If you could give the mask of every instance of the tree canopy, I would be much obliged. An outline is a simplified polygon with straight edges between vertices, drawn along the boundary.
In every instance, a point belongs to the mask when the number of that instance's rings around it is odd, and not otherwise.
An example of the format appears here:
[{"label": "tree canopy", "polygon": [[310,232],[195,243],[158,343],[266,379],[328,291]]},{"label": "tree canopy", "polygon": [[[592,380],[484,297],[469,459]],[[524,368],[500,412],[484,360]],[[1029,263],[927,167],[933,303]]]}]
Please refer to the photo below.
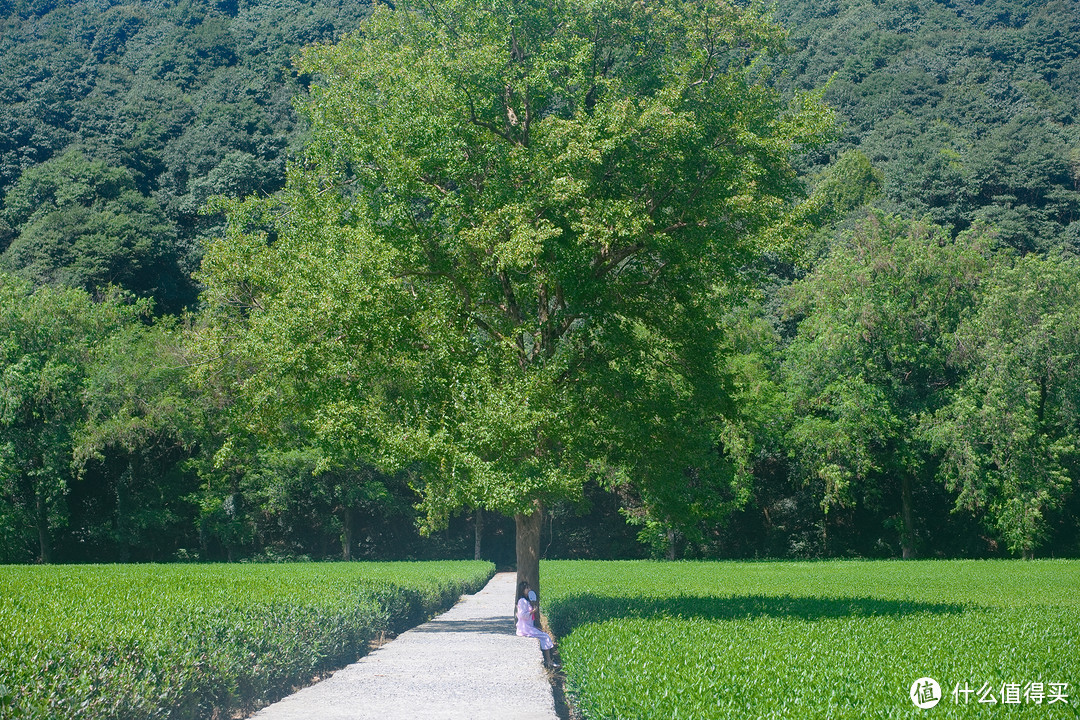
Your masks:
[{"label": "tree canopy", "polygon": [[984,299],[958,328],[951,348],[954,364],[969,371],[950,396],[950,401],[927,422],[926,433],[935,447],[944,453],[940,473],[956,495],[956,508],[982,513],[990,530],[1005,543],[1011,552],[1029,557],[1048,538],[1049,517],[1075,489],[1080,463],[1077,418],[1080,388],[1080,266],[1054,258],[1031,256],[1002,263],[985,279]]},{"label": "tree canopy", "polygon": [[[782,32],[756,14],[722,3],[505,3],[492,8],[464,0],[377,9],[358,36],[306,51],[300,68],[318,78],[307,107],[313,131],[305,161],[292,169],[286,194],[278,201],[234,206],[229,240],[210,248],[202,275],[219,315],[211,339],[241,337],[218,352],[223,355],[251,340],[275,379],[261,381],[259,363],[241,386],[246,410],[274,407],[280,386],[302,393],[307,422],[321,439],[357,455],[423,464],[421,489],[432,522],[464,504],[518,514],[520,571],[535,584],[540,500],[578,494],[584,480],[613,470],[642,483],[672,483],[721,463],[714,436],[727,404],[715,302],[743,265],[765,250],[765,231],[784,217],[800,187],[789,160],[799,147],[822,141],[830,130],[829,113],[808,95],[786,103],[766,79],[759,57],[778,46]],[[258,218],[273,236],[248,231]]]},{"label": "tree canopy", "polygon": [[1073,3],[1063,0],[1039,3],[1017,0],[938,2],[931,0],[838,1],[783,0],[776,5],[777,18],[790,29],[793,52],[777,64],[794,88],[829,86],[824,99],[836,108],[844,130],[838,142],[812,159],[823,163],[850,148],[859,148],[884,175],[883,209],[951,227],[954,234],[979,223],[997,226],[999,242],[1022,252],[1056,250],[1078,251],[1076,221],[1080,207],[1080,170],[1075,123],[1080,112],[1080,22]]}]

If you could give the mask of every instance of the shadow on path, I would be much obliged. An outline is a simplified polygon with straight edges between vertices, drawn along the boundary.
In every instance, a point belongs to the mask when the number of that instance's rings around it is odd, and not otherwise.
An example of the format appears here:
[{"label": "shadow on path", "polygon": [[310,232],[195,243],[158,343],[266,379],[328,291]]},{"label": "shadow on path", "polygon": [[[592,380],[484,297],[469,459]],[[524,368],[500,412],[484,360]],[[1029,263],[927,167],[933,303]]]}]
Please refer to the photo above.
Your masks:
[{"label": "shadow on path", "polygon": [[781,596],[745,596],[721,597],[683,595],[663,598],[607,596],[585,593],[571,596],[552,602],[546,614],[555,634],[561,637],[583,624],[603,622],[614,619],[663,617],[702,620],[719,620],[761,617],[777,617],[813,620],[850,617],[903,616],[926,614],[958,614],[973,608],[961,604],[879,599],[870,597],[836,598]]},{"label": "shadow on path", "polygon": [[512,618],[508,616],[504,618],[477,619],[467,620],[443,620],[437,619],[413,629],[412,632],[419,633],[448,633],[453,632],[507,635],[516,635],[515,626]]}]

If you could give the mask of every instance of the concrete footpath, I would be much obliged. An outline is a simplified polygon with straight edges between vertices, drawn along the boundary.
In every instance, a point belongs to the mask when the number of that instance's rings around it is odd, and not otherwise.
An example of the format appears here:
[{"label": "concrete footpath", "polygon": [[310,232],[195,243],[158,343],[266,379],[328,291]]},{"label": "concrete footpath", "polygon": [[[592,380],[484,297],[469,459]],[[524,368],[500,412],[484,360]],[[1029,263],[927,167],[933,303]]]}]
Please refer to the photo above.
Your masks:
[{"label": "concrete footpath", "polygon": [[252,715],[252,720],[389,720],[422,718],[426,720],[501,719],[510,720],[557,720],[551,687],[537,639],[516,637],[513,614],[516,575],[512,573],[499,573],[475,595],[465,595],[451,610],[409,631],[323,681],[302,690]]}]

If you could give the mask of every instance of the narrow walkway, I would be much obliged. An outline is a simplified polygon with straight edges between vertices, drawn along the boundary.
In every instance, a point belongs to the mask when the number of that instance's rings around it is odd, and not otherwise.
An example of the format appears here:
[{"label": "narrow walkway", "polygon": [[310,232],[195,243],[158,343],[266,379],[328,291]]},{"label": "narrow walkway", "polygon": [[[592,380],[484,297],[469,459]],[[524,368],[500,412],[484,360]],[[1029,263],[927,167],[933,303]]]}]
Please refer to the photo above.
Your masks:
[{"label": "narrow walkway", "polygon": [[537,640],[515,636],[513,615],[515,574],[499,573],[477,594],[464,596],[452,609],[432,620],[405,633],[327,679],[302,690],[256,713],[251,720],[389,720],[422,718],[426,720],[557,720],[551,689]]}]

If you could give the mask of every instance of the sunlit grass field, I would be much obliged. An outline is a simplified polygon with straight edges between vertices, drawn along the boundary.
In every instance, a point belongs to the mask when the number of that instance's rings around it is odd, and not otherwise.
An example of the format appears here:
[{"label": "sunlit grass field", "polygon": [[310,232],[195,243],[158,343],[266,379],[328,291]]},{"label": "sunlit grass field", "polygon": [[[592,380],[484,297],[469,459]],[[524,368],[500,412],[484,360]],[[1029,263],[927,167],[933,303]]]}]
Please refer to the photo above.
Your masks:
[{"label": "sunlit grass field", "polygon": [[495,571],[489,562],[461,562],[190,565],[0,566],[0,718],[62,719],[226,718],[283,694],[320,673],[353,661],[366,650],[367,642],[383,633],[400,631],[453,604],[462,592],[476,592]]},{"label": "sunlit grass field", "polygon": [[[543,606],[559,642],[571,698],[585,718],[1080,718],[1080,561],[760,562],[610,562],[550,561],[542,564]],[[921,710],[910,696],[913,683],[927,676],[939,684],[938,705]],[[915,700],[931,700],[924,683]]]}]

